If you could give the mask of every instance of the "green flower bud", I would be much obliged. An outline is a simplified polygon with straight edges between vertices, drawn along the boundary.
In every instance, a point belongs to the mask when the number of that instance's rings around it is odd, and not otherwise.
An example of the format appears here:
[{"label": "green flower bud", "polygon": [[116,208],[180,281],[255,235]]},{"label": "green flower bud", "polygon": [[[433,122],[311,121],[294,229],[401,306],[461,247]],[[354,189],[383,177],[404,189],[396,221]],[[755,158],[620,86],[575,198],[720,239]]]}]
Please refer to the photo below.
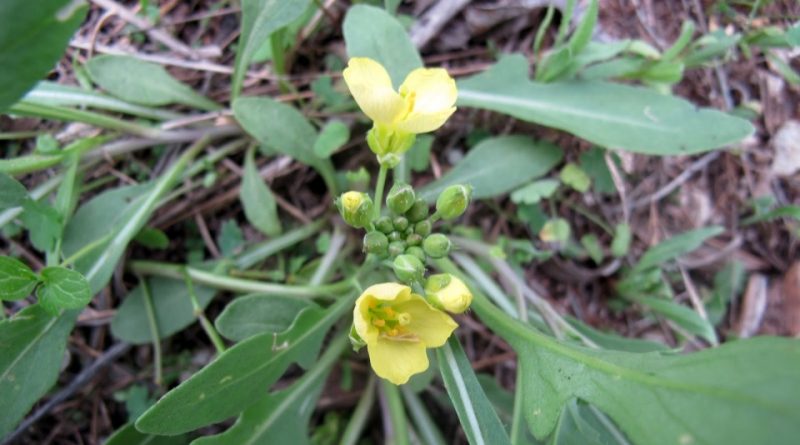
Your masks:
[{"label": "green flower bud", "polygon": [[401,241],[394,241],[389,243],[388,249],[388,253],[390,257],[395,257],[399,255],[404,253],[406,248],[406,243]]},{"label": "green flower bud", "polygon": [[393,219],[393,225],[396,231],[403,232],[409,227],[409,223],[408,219],[403,216],[398,216]]},{"label": "green flower bud", "polygon": [[394,168],[400,161],[404,153],[411,148],[415,141],[416,135],[412,133],[408,133],[397,130],[389,126],[381,125],[376,123],[367,134],[367,142],[369,147],[377,156],[379,163],[384,166],[390,168]]},{"label": "green flower bud", "polygon": [[453,185],[446,188],[439,196],[436,203],[436,210],[439,216],[446,220],[452,220],[462,215],[468,207],[471,195],[471,187],[467,185]]},{"label": "green flower bud", "polygon": [[403,239],[403,235],[399,232],[395,230],[396,231],[393,231],[388,234],[388,238],[390,242],[400,241]]},{"label": "green flower bud", "polygon": [[412,187],[408,184],[399,182],[394,184],[388,193],[386,200],[387,206],[392,212],[398,215],[402,215],[415,203],[415,193]]},{"label": "green flower bud", "polygon": [[428,205],[425,201],[421,199],[417,199],[412,206],[406,213],[405,215],[411,223],[416,223],[423,220],[428,217],[429,211]]},{"label": "green flower bud", "polygon": [[424,288],[429,300],[434,306],[452,313],[462,313],[468,309],[473,299],[473,295],[464,283],[457,277],[447,274],[430,275]]},{"label": "green flower bud", "polygon": [[392,223],[391,218],[387,216],[380,216],[375,222],[375,227],[380,231],[387,235],[393,231],[394,227]]},{"label": "green flower bud", "polygon": [[421,260],[416,256],[408,254],[401,254],[396,257],[393,263],[393,269],[395,274],[399,280],[406,283],[417,282],[421,282],[423,277],[425,268]]},{"label": "green flower bud", "polygon": [[378,231],[373,231],[366,234],[363,239],[363,248],[365,252],[381,256],[386,255],[389,243],[389,241],[386,235]]},{"label": "green flower bud", "polygon": [[413,227],[409,226],[403,233],[406,237],[414,233]]},{"label": "green flower bud", "polygon": [[410,246],[418,246],[422,243],[423,239],[424,238],[420,235],[415,233],[412,233],[406,237],[406,243]]},{"label": "green flower bud", "polygon": [[423,249],[427,255],[435,259],[442,258],[448,255],[451,245],[449,238],[442,234],[435,233],[428,236],[423,242]]},{"label": "green flower bud", "polygon": [[424,262],[426,260],[426,256],[423,249],[421,247],[417,246],[410,246],[406,248],[405,253],[411,255],[412,255],[418,258],[422,261]]},{"label": "green flower bud", "polygon": [[420,235],[424,237],[428,236],[432,230],[432,223],[428,220],[423,220],[415,224],[414,229],[415,233]]},{"label": "green flower bud", "polygon": [[373,203],[369,195],[361,192],[350,191],[343,194],[337,199],[335,203],[342,217],[346,223],[356,228],[363,228],[368,226],[371,222],[373,209]]}]

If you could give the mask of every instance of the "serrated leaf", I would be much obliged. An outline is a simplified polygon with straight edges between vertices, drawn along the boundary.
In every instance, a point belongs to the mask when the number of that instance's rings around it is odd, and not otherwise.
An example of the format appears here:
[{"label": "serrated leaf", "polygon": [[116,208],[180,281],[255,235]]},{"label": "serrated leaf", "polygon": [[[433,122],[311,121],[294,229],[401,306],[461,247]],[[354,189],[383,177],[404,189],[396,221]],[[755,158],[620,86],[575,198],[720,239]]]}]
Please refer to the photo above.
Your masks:
[{"label": "serrated leaf", "polygon": [[548,198],[557,190],[559,184],[559,180],[549,179],[542,179],[528,184],[512,192],[510,196],[513,202],[519,204],[535,204],[541,201],[541,199]]},{"label": "serrated leaf", "polygon": [[672,445],[680,443],[746,445],[764,442],[766,436],[773,445],[794,444],[800,431],[800,377],[795,371],[800,365],[800,341],[780,338],[757,338],[727,343],[719,347],[685,355],[594,350],[556,340],[508,317],[481,295],[475,294],[472,307],[489,327],[509,342],[517,353],[523,367],[531,371],[523,383],[523,405],[526,419],[538,439],[552,434],[565,403],[577,398],[592,404],[608,415],[635,444]]},{"label": "serrated leaf", "polygon": [[244,211],[248,220],[253,226],[266,235],[272,237],[279,235],[282,231],[281,223],[277,211],[277,202],[272,192],[261,177],[255,165],[253,149],[247,152],[244,168],[244,172],[240,192],[240,199],[243,205]]},{"label": "serrated leaf", "polygon": [[334,152],[345,144],[350,139],[350,131],[348,126],[339,120],[334,120],[327,123],[322,129],[313,144],[313,150],[316,155],[321,158],[329,158]]},{"label": "serrated leaf", "polygon": [[8,208],[15,207],[21,205],[27,196],[27,191],[25,187],[13,178],[5,173],[0,172],[0,210],[4,210]]},{"label": "serrated leaf", "polygon": [[471,78],[458,82],[458,105],[488,109],[508,114],[520,119],[564,130],[597,144],[644,154],[667,155],[699,153],[739,141],[754,131],[750,122],[710,109],[699,109],[682,99],[663,95],[648,89],[612,83],[588,81],[541,84],[529,81],[527,76],[528,64],[525,58],[519,55],[505,57],[487,71]]},{"label": "serrated leaf", "polygon": [[[196,316],[194,312],[188,290],[184,281],[158,277],[148,278],[159,339],[165,339],[182,330],[196,321]],[[130,291],[125,297],[111,322],[111,332],[117,338],[135,344],[147,344],[153,341],[149,319],[146,307],[144,290],[140,284]],[[211,288],[194,285],[194,289],[200,308],[205,308],[214,297],[215,291]]]},{"label": "serrated leaf", "polygon": [[82,22],[88,9],[85,2],[69,0],[45,0],[37,1],[34,7],[26,0],[3,0],[0,4],[0,21],[3,25],[0,29],[0,66],[6,67],[0,71],[0,112],[4,111],[18,100],[52,69],[62,55],[72,35]]},{"label": "serrated leaf", "polygon": [[59,266],[52,266],[42,269],[40,273],[42,285],[37,292],[40,305],[53,314],[57,314],[60,309],[81,309],[91,301],[92,297],[88,282],[84,276],[78,272]]},{"label": "serrated leaf", "polygon": [[444,383],[464,431],[471,444],[489,444],[494,445],[511,444],[506,431],[480,385],[478,380],[473,371],[470,363],[457,339],[452,335],[445,345],[435,351]]},{"label": "serrated leaf", "polygon": [[3,402],[2,415],[0,415],[0,438],[6,436],[37,400],[47,392],[56,381],[63,358],[67,337],[78,315],[78,311],[68,311],[57,317],[50,316],[39,304],[23,309],[10,319],[0,321],[0,344],[3,348],[0,358],[0,398]]},{"label": "serrated leaf", "polygon": [[473,198],[480,199],[502,195],[537,177],[544,175],[561,160],[563,153],[560,148],[552,144],[540,141],[535,141],[529,137],[516,135],[485,139],[469,152],[458,164],[439,179],[420,189],[419,195],[430,202],[434,201],[439,194],[448,186],[456,184],[470,184],[473,189]]},{"label": "serrated leaf", "polygon": [[399,87],[408,73],[415,69],[423,66],[419,53],[411,42],[405,29],[395,18],[382,9],[362,4],[353,6],[348,9],[343,25],[343,32],[349,57],[369,57],[379,62],[385,67],[391,78],[395,88]]},{"label": "serrated leaf", "polygon": [[39,279],[37,276],[28,266],[17,259],[5,256],[0,256],[0,301],[5,300],[18,300],[29,296],[38,283]]},{"label": "serrated leaf", "polygon": [[264,294],[252,294],[237,298],[228,304],[215,321],[215,326],[221,335],[233,341],[240,341],[255,335],[267,332],[280,333],[288,329],[301,311],[313,305],[310,301],[295,298]]},{"label": "serrated leaf", "polygon": [[233,97],[237,97],[241,90],[243,80],[251,60],[263,43],[269,39],[272,33],[289,24],[302,15],[311,0],[242,0],[242,12],[241,35],[234,64],[234,73],[231,81]]},{"label": "serrated leaf", "polygon": [[694,250],[700,247],[706,239],[716,236],[724,232],[724,228],[720,226],[711,226],[692,230],[676,235],[647,250],[633,269],[632,273],[640,272],[651,267],[657,266]]},{"label": "serrated leaf", "polygon": [[192,442],[192,445],[225,445],[229,444],[248,445],[279,443],[298,445],[309,444],[308,431],[309,421],[316,407],[316,402],[323,390],[330,368],[346,345],[346,337],[341,336],[330,344],[318,363],[287,389],[269,394],[244,411],[233,426],[223,433],[218,435],[200,438]]},{"label": "serrated leaf", "polygon": [[92,58],[85,64],[92,81],[111,94],[131,103],[150,106],[161,106],[176,103],[182,104],[206,110],[216,110],[222,108],[218,104],[197,93],[191,88],[172,77],[162,66],[140,60],[131,56],[109,55],[100,55]]},{"label": "serrated leaf", "polygon": [[152,434],[173,435],[191,431],[200,427],[221,421],[242,412],[257,401],[253,396],[254,392],[267,391],[293,362],[298,362],[307,366],[314,360],[326,332],[352,305],[353,297],[340,297],[338,301],[326,310],[310,309],[305,311],[285,334],[264,333],[240,342],[223,353],[213,362],[168,393],[138,419],[136,426],[139,431]]}]

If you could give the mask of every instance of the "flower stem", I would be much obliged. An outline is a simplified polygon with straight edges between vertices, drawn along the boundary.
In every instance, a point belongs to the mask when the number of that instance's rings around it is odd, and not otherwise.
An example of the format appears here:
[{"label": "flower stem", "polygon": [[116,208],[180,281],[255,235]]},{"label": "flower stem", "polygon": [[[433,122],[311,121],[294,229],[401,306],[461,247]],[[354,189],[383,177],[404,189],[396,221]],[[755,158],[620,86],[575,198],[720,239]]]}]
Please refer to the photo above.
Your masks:
[{"label": "flower stem", "polygon": [[162,359],[159,330],[158,332],[158,326],[149,285],[146,279],[139,277],[139,280],[142,286],[146,313],[147,315],[153,345],[154,365],[154,383],[160,387],[162,382]]},{"label": "flower stem", "polygon": [[381,214],[381,210],[382,206],[384,189],[387,176],[388,168],[385,164],[381,164],[376,184],[375,194],[374,211],[374,219],[379,218]]},{"label": "flower stem", "polygon": [[340,441],[340,445],[357,445],[367,421],[375,400],[375,392],[376,382],[374,376],[370,376],[368,383],[349,421]]},{"label": "flower stem", "polygon": [[214,327],[204,314],[203,308],[199,304],[192,280],[187,271],[184,271],[184,278],[193,308],[194,313],[200,322],[203,328],[214,345],[218,353],[221,354],[226,350],[224,343]]}]

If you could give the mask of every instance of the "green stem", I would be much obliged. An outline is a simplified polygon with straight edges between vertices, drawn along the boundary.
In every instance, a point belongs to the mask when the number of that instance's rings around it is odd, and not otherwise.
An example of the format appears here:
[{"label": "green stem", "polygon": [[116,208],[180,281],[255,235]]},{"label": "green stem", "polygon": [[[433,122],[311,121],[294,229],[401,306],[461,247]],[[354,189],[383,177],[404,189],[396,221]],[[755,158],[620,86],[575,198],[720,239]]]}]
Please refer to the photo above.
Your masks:
[{"label": "green stem", "polygon": [[336,259],[344,244],[346,237],[338,226],[334,228],[334,232],[330,240],[328,249],[320,262],[318,267],[309,281],[309,285],[316,286],[322,284],[325,280],[335,262]]},{"label": "green stem", "polygon": [[185,273],[194,281],[200,284],[222,290],[246,293],[262,293],[302,298],[321,298],[326,297],[335,299],[343,293],[354,288],[353,282],[349,279],[326,285],[316,286],[296,286],[264,282],[230,277],[182,265],[158,262],[144,261],[135,261],[130,263],[131,271],[138,274],[160,276],[177,279],[182,279]]},{"label": "green stem", "polygon": [[162,383],[162,357],[160,341],[160,336],[156,316],[149,284],[145,279],[139,277],[139,281],[142,286],[146,313],[147,315],[150,332],[152,337],[154,360],[154,383],[160,387]]},{"label": "green stem", "polygon": [[13,114],[38,117],[64,121],[77,121],[93,125],[101,128],[128,133],[145,137],[158,137],[162,132],[161,130],[150,128],[101,114],[87,111],[64,107],[52,106],[22,101],[10,107],[9,112]]},{"label": "green stem", "polygon": [[376,383],[374,375],[371,375],[363,393],[348,423],[340,441],[340,445],[356,445],[360,438],[367,420],[371,412],[375,399],[375,391]]},{"label": "green stem", "polygon": [[436,425],[432,420],[431,416],[422,403],[417,395],[405,385],[400,388],[407,407],[414,422],[414,424],[422,442],[427,445],[446,445],[445,441]]},{"label": "green stem", "polygon": [[381,210],[382,206],[384,189],[388,171],[388,167],[381,163],[376,184],[375,194],[374,211],[374,219],[379,218],[381,214]]},{"label": "green stem", "polygon": [[[408,425],[402,399],[397,385],[395,385],[385,380],[381,379],[381,391],[389,411],[393,436],[386,442],[392,445],[410,445],[408,430]],[[387,440],[389,435],[387,434]]]},{"label": "green stem", "polygon": [[271,239],[253,247],[239,255],[235,262],[235,266],[240,269],[247,269],[261,261],[282,250],[308,238],[316,233],[325,225],[326,221],[322,220],[317,221],[286,233],[276,238]]},{"label": "green stem", "polygon": [[193,308],[194,313],[200,322],[203,328],[211,340],[217,350],[218,354],[222,354],[226,349],[224,343],[214,327],[207,318],[204,313],[203,309],[200,305],[194,288],[193,281],[187,272],[184,269],[184,279]]},{"label": "green stem", "polygon": [[524,385],[525,374],[523,370],[523,362],[518,360],[516,370],[515,394],[512,418],[512,423],[510,433],[510,440],[513,445],[521,445],[525,443],[526,435],[527,423],[524,417],[523,396],[522,392]]}]

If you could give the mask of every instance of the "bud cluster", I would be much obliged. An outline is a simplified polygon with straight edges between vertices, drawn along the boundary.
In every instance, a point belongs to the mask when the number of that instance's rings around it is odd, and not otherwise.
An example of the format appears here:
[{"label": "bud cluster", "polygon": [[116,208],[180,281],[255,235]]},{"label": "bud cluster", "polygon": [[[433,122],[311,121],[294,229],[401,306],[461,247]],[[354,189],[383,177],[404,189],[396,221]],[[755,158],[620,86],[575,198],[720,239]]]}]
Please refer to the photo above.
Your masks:
[{"label": "bud cluster", "polygon": [[404,183],[396,183],[389,191],[386,198],[386,205],[390,214],[380,216],[374,219],[373,203],[368,194],[352,191],[345,193],[337,199],[336,204],[345,222],[356,228],[365,228],[367,232],[363,239],[363,251],[391,262],[394,272],[401,281],[408,283],[422,283],[424,279],[425,263],[428,258],[437,259],[446,257],[451,249],[451,242],[447,236],[433,231],[433,224],[439,219],[452,220],[462,215],[468,207],[471,195],[471,187],[464,185],[454,185],[446,188],[439,196],[436,202],[436,210],[432,215],[427,203],[416,195],[413,187]]}]

